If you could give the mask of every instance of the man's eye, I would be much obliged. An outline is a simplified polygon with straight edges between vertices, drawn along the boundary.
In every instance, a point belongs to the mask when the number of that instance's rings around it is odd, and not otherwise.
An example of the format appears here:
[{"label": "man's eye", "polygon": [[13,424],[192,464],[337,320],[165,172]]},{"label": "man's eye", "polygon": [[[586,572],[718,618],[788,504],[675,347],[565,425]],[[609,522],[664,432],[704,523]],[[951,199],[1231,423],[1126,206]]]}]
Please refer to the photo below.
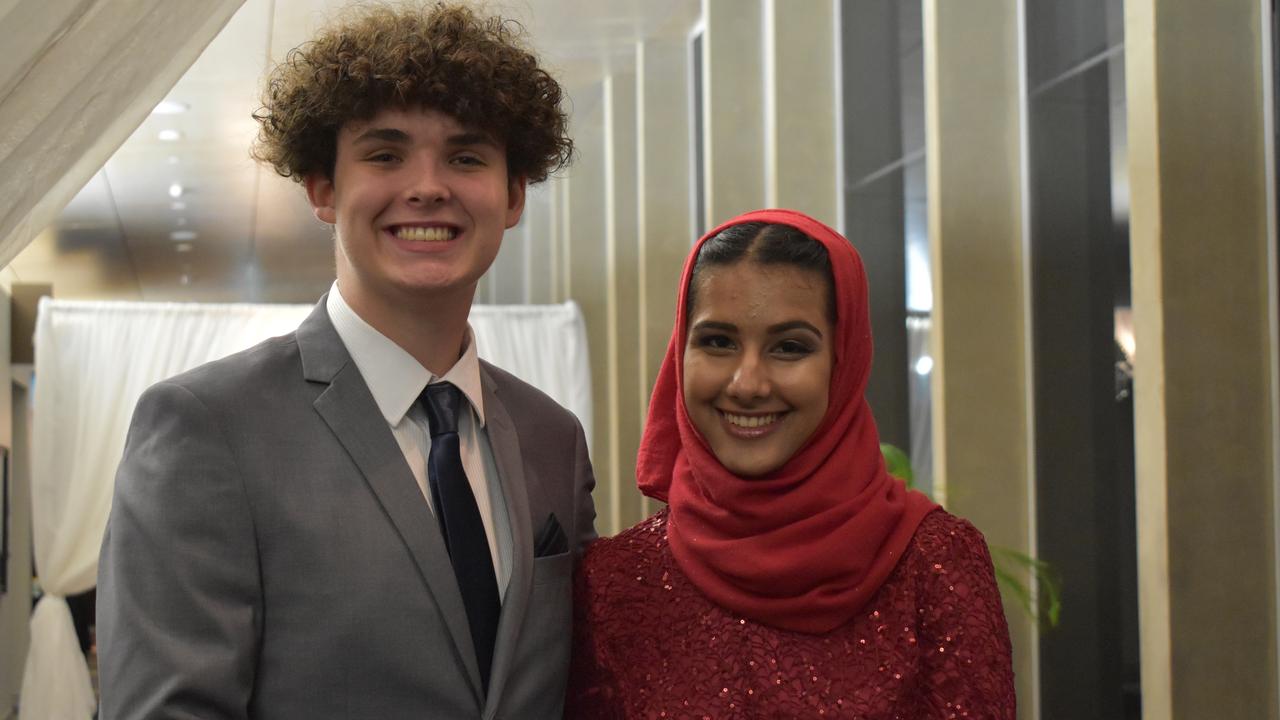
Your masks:
[{"label": "man's eye", "polygon": [[399,159],[395,154],[387,152],[382,152],[371,155],[367,158],[369,161],[377,163],[385,163],[394,162]]},{"label": "man's eye", "polygon": [[467,166],[480,166],[484,165],[483,159],[474,155],[467,154],[455,157],[454,162],[457,164]]}]

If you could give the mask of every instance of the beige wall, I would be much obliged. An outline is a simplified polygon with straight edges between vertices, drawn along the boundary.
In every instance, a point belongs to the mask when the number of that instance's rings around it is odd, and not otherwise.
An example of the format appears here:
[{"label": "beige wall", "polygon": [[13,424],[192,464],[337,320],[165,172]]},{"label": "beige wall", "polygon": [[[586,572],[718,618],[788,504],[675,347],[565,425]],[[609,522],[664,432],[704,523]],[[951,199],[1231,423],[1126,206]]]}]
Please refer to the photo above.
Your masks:
[{"label": "beige wall", "polygon": [[568,217],[553,224],[558,236],[554,253],[565,265],[564,297],[575,300],[582,308],[587,327],[593,382],[593,465],[597,479],[597,527],[602,534],[612,534],[641,520],[653,509],[635,488],[634,469],[649,392],[670,332],[679,268],[691,243],[690,226],[687,84],[688,62],[686,37],[655,38],[633,48],[633,64],[610,75],[603,83],[574,92],[573,132],[578,155],[574,164],[554,186],[554,193],[567,198]]},{"label": "beige wall", "polygon": [[[671,337],[681,269],[694,238],[691,201],[690,144],[678,140],[690,136],[689,46],[686,37],[649,40],[638,48],[637,60],[639,140],[638,165],[639,212],[638,219],[639,282],[638,375],[634,380],[641,400],[641,411],[646,410],[656,377]],[[647,502],[640,508],[643,515],[653,510],[657,503]]]},{"label": "beige wall", "polygon": [[839,58],[836,36],[837,27],[834,4],[828,0],[772,0],[767,6],[772,27],[766,30],[772,52],[765,55],[771,60],[766,70],[774,77],[766,83],[767,117],[771,117],[765,139],[771,173],[766,173],[765,205],[800,210],[834,227],[838,227],[840,197],[837,110],[839,103],[836,68]]},{"label": "beige wall", "polygon": [[[1015,5],[1001,0],[976,0],[962,5],[944,0],[926,0],[924,21],[928,198],[934,298],[932,351],[935,362],[932,379],[935,495],[945,499],[950,510],[972,521],[993,544],[1033,553],[1029,408],[1028,293],[1024,277],[1021,181],[1021,114],[1017,13]],[[1035,628],[1012,597],[1004,598],[1013,643],[1020,718],[1036,718],[1037,649]]]},{"label": "beige wall", "polygon": [[768,67],[763,50],[767,31],[763,26],[761,0],[703,0],[705,31],[702,48],[703,76],[703,122],[705,129],[705,227],[709,229],[741,213],[764,207],[766,203],[765,71]]},{"label": "beige wall", "polygon": [[85,247],[73,250],[59,247],[58,238],[53,231],[46,229],[38,234],[10,263],[5,270],[18,282],[47,282],[56,277],[59,290],[59,297],[65,299],[104,299],[136,301],[142,299],[135,272],[123,244],[118,247],[118,252],[102,252],[99,248]]},{"label": "beige wall", "polygon": [[1277,718],[1276,603],[1276,386],[1274,207],[1264,87],[1262,4],[1250,0],[1126,2],[1126,55],[1132,215],[1131,244],[1136,351],[1135,410],[1143,708],[1145,718]]}]

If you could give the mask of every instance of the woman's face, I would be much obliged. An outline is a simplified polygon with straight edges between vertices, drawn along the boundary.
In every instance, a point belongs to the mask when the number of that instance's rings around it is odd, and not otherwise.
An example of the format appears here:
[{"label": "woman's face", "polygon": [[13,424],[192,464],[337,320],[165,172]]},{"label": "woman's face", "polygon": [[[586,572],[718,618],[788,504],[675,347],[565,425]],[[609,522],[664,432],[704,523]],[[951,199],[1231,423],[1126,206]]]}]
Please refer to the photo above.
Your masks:
[{"label": "woman's face", "polygon": [[833,325],[827,315],[828,279],[818,272],[781,264],[762,265],[745,259],[728,266],[711,266],[700,272],[688,324],[683,366],[684,400],[689,417],[719,461],[735,475],[762,476],[782,466],[814,433],[826,413],[833,358]]}]

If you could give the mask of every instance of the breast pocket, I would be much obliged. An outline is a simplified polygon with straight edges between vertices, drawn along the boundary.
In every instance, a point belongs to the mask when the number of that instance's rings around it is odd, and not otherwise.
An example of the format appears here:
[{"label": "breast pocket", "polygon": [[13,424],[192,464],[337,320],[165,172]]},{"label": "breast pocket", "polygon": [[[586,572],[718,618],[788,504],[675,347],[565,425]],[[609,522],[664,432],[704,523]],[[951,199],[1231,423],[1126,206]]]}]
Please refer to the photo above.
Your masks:
[{"label": "breast pocket", "polygon": [[[521,632],[515,655],[515,673],[537,678],[537,686],[544,688],[563,688],[567,681],[572,631],[572,581],[573,559],[571,552],[534,559],[532,584],[526,617]],[[530,711],[522,717],[559,717],[560,695],[556,695],[552,704],[543,712]]]},{"label": "breast pocket", "polygon": [[533,565],[533,582],[535,586],[545,585],[561,581],[567,581],[571,575],[573,567],[571,551],[559,554],[543,557],[535,558]]}]

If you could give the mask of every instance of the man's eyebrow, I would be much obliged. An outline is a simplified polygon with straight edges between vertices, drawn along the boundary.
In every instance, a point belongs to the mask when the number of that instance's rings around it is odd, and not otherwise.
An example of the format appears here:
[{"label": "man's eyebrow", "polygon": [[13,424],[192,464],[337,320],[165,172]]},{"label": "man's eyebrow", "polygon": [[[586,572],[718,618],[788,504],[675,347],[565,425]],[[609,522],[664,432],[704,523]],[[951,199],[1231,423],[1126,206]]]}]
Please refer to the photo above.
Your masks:
[{"label": "man's eyebrow", "polygon": [[359,144],[374,141],[388,142],[398,144],[408,144],[411,140],[409,134],[400,129],[392,128],[372,128],[362,133],[354,139],[353,144]]}]

